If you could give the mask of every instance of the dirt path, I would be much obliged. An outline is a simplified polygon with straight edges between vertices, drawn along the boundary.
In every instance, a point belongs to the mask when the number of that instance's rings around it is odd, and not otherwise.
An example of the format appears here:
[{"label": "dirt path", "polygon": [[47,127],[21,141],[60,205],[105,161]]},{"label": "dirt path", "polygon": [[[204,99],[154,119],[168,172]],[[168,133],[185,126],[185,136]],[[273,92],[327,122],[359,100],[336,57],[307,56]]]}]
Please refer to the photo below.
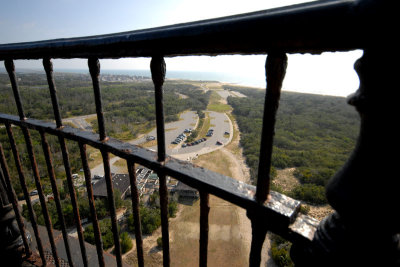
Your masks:
[{"label": "dirt path", "polygon": [[[228,202],[210,195],[209,234],[208,262],[209,266],[247,266],[249,261],[249,256],[251,244],[251,224],[246,215],[246,211]],[[200,210],[199,203],[197,202],[190,206],[182,206],[182,211],[178,217],[170,222],[171,246],[171,266],[198,266],[199,236],[199,214]],[[249,170],[242,156],[242,152],[239,146],[240,135],[235,134],[230,144],[218,150],[199,157],[194,162],[195,164],[231,177],[240,181],[248,183],[250,177]],[[262,266],[266,266],[267,261],[269,266],[276,266],[271,261],[268,254],[270,246],[268,237],[263,248]],[[234,125],[236,133],[238,126]]]},{"label": "dirt path", "polygon": [[283,190],[288,192],[292,190],[297,186],[301,184],[300,183],[296,177],[295,179],[294,172],[297,168],[285,168],[287,169],[277,170],[277,174],[273,181],[274,184],[277,185],[283,189]]},{"label": "dirt path", "polygon": [[[250,174],[248,166],[245,164],[245,160],[242,155],[242,150],[241,148],[233,154],[231,150],[224,147],[221,151],[227,159],[231,162],[230,166],[230,170],[232,174],[231,178],[248,183],[250,182]],[[236,211],[239,217],[239,229],[242,240],[242,244],[244,247],[245,252],[247,256],[246,258],[248,261],[248,256],[250,252],[252,235],[251,237],[251,223],[246,214],[246,210],[236,207]],[[267,266],[272,267],[276,266],[272,259],[271,259],[269,255],[270,247],[270,240],[268,235],[263,246],[262,254],[262,258],[260,266]],[[231,147],[238,147],[240,138],[240,134],[232,141]],[[235,130],[237,130],[237,126],[235,122]]]}]

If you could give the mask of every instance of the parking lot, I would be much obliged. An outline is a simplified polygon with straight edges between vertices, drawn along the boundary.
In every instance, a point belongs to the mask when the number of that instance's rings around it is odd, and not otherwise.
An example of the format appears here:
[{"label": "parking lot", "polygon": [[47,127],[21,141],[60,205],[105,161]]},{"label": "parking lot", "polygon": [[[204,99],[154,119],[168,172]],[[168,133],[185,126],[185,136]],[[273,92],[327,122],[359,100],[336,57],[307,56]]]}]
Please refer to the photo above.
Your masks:
[{"label": "parking lot", "polygon": [[[232,129],[230,120],[225,113],[221,113],[210,111],[204,111],[209,113],[210,121],[210,129],[213,129],[213,133],[212,136],[206,136],[207,140],[191,146],[183,147],[179,145],[172,149],[167,149],[167,153],[171,155],[184,154],[203,153],[207,150],[213,150],[221,146],[216,143],[220,142],[225,145],[229,140],[229,137],[231,133]],[[225,132],[229,132],[229,135],[226,135]]]},{"label": "parking lot", "polygon": [[[188,111],[180,114],[180,120],[173,122],[165,124],[165,139],[167,147],[174,141],[179,134],[183,133],[185,129],[190,128],[194,129],[198,122],[198,115],[193,111]],[[154,129],[146,135],[139,138],[135,140],[129,142],[129,143],[139,145],[145,143],[148,136],[152,136],[157,137],[156,129]],[[155,150],[158,148],[155,146],[149,148]]]}]

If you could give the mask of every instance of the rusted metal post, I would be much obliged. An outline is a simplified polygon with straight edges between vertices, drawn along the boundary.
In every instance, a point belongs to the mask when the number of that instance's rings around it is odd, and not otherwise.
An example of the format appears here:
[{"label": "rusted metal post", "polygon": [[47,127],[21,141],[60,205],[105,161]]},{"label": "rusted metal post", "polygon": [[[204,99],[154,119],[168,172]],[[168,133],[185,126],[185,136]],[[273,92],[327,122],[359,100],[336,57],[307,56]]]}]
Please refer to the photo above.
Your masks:
[{"label": "rusted metal post", "polygon": [[89,201],[89,205],[92,218],[91,218],[93,226],[97,252],[99,264],[100,267],[104,267],[105,265],[103,253],[103,244],[101,238],[101,233],[97,217],[93,192],[91,181],[91,174],[88,163],[86,149],[86,145],[80,142],[79,143],[80,152],[82,163],[82,167],[84,171],[86,187],[87,189],[87,196]]},{"label": "rusted metal post", "polygon": [[18,87],[15,71],[15,66],[13,60],[6,60],[5,59],[4,64],[9,76],[13,92],[15,101],[16,103],[18,114],[20,118],[20,120],[24,120],[25,119],[25,115],[23,110],[22,103]]},{"label": "rusted metal post", "polygon": [[[264,108],[263,125],[261,139],[258,175],[256,193],[255,197],[257,202],[262,205],[264,204],[268,197],[270,184],[270,175],[273,141],[275,130],[276,113],[278,109],[281,89],[287,66],[287,57],[285,53],[279,53],[273,52],[268,54],[266,65],[266,76],[267,84]],[[259,216],[256,211],[248,210],[247,215],[251,221],[252,229],[252,238],[249,262],[251,267],[260,266],[262,248],[267,232],[267,223],[264,218]]]},{"label": "rusted metal post", "polygon": [[[122,266],[122,259],[120,243],[117,222],[116,211],[113,188],[112,179],[109,160],[109,153],[105,151],[101,150],[103,160],[104,170],[104,175],[106,183],[108,203],[109,203],[110,213],[115,247],[117,266],[120,267]],[[99,80],[100,70],[100,63],[98,58],[89,58],[88,61],[89,71],[92,79],[95,101],[100,141],[103,142],[107,142],[108,138],[106,135],[105,126],[104,116],[102,106],[102,102],[100,86]]]},{"label": "rusted metal post", "polygon": [[[166,67],[164,59],[162,56],[153,56],[151,62],[150,67],[155,90],[156,118],[157,132],[158,162],[164,162],[166,158],[165,143],[164,115],[163,104],[163,85],[165,78],[166,71]],[[168,192],[166,182],[166,175],[162,172],[158,172],[159,182],[160,182],[159,189],[160,198],[161,220],[162,231],[163,253],[163,266],[168,267],[170,264],[169,241],[168,211]]]},{"label": "rusted metal post", "polygon": [[43,65],[45,70],[48,83],[53,109],[55,119],[57,127],[58,128],[62,127],[62,121],[60,112],[59,107],[58,100],[56,92],[56,88],[53,75],[53,66],[52,62],[50,58],[44,58],[43,61]]},{"label": "rusted metal post", "polygon": [[80,217],[79,210],[76,193],[75,188],[73,182],[72,173],[70,165],[68,150],[66,144],[65,139],[60,135],[58,139],[59,141],[62,154],[67,183],[72,206],[73,210],[74,218],[80,245],[82,261],[85,267],[88,266],[88,262],[86,250],[85,243],[83,235],[83,231]]},{"label": "rusted metal post", "polygon": [[[64,242],[64,244],[68,260],[70,266],[73,267],[73,263],[70,248],[68,236],[66,231],[66,227],[61,205],[60,198],[58,190],[55,179],[55,175],[51,157],[50,147],[47,142],[45,134],[43,130],[40,130],[40,132],[42,143],[42,147],[44,152],[45,158],[53,193],[54,199],[56,204],[57,212],[62,231]],[[53,65],[50,58],[43,58],[43,65],[45,70],[48,83],[52,104],[55,119],[57,128],[63,128],[59,107],[58,100],[56,92],[56,88],[53,75]]]},{"label": "rusted metal post", "polygon": [[69,241],[65,222],[63,213],[58,189],[56,183],[56,179],[52,161],[51,156],[51,151],[44,132],[40,129],[42,148],[44,152],[47,168],[51,185],[58,216],[58,221],[60,222],[64,243],[65,249],[70,267],[74,267],[71,254]]},{"label": "rusted metal post", "polygon": [[26,203],[31,223],[34,233],[37,245],[43,264],[47,263],[46,262],[44,255],[43,247],[39,233],[37,224],[36,219],[36,215],[33,209],[32,203],[31,202],[29,193],[27,187],[24,173],[22,169],[22,164],[20,160],[20,157],[12,130],[10,124],[6,123],[6,128],[9,139],[14,160],[17,170],[19,179]]},{"label": "rusted metal post", "polygon": [[138,265],[140,267],[144,267],[143,245],[141,225],[139,204],[140,200],[137,186],[136,177],[135,166],[133,162],[129,161],[127,161],[127,165],[129,174],[131,189],[132,208],[134,221],[136,245],[137,249]]},{"label": "rusted metal post", "polygon": [[110,212],[112,230],[114,239],[114,243],[116,255],[117,265],[118,267],[122,267],[122,259],[120,242],[117,221],[116,210],[112,180],[111,170],[109,162],[109,153],[104,151],[101,151],[102,156],[103,160],[104,170],[104,178],[106,182],[107,196]]},{"label": "rusted metal post", "polygon": [[[6,123],[6,127],[18,171],[20,180],[24,193],[29,212],[37,243],[40,256],[44,265],[46,265],[46,260],[42,244],[39,235],[36,222],[36,217],[31,204],[29,195],[26,187],[25,178],[22,171],[22,166],[19,160],[19,156],[11,129],[11,125],[7,124]],[[28,154],[31,164],[39,196],[49,235],[49,239],[53,240],[51,230],[51,224],[49,221],[46,204],[44,200],[40,179],[34,155],[31,141],[29,131],[26,127],[21,127],[25,140],[27,146]],[[16,78],[15,70],[15,66],[13,60],[5,60],[4,64],[8,73],[12,87],[14,97],[18,112],[19,117],[21,121],[26,120],[25,115],[23,110],[22,103]],[[54,248],[54,241],[52,244],[52,248]],[[58,261],[58,257],[54,260]]]},{"label": "rusted metal post", "polygon": [[166,65],[163,57],[159,56],[152,57],[150,68],[151,68],[152,79],[154,84],[155,90],[156,119],[157,137],[157,145],[158,161],[162,163],[165,159],[166,154],[165,149],[165,131],[164,120],[163,97],[163,85],[165,80],[166,70]]},{"label": "rusted metal post", "polygon": [[275,128],[276,114],[278,109],[281,89],[287,66],[287,57],[285,53],[269,53],[266,62],[266,78],[267,84],[264,108],[263,123],[261,138],[261,140],[257,184],[256,199],[261,205],[266,200],[269,192],[270,182],[270,174],[272,153],[273,139],[275,132]]},{"label": "rusted metal post", "polygon": [[38,167],[35,156],[33,146],[31,139],[30,134],[27,128],[21,127],[23,133],[27,148],[28,156],[29,157],[38,194],[46,227],[48,234],[50,244],[56,267],[60,266],[59,258],[58,255],[54,239],[53,230],[50,216],[47,207],[46,201],[42,187],[42,185]]},{"label": "rusted metal post", "polygon": [[92,80],[93,87],[94,91],[95,102],[98,124],[98,129],[101,142],[102,141],[106,141],[107,139],[105,128],[104,116],[102,106],[102,100],[99,80],[100,70],[100,63],[98,58],[89,58],[88,61],[89,70]]}]

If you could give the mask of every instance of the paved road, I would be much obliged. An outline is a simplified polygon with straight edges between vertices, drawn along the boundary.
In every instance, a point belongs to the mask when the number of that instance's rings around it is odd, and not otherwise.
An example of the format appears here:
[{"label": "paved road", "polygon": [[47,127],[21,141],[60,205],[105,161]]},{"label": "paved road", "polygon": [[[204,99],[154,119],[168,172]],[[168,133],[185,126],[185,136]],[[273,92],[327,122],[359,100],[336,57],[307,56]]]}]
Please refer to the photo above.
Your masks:
[{"label": "paved road", "polygon": [[[91,172],[91,176],[94,177],[94,175],[103,176],[104,176],[104,170],[103,163],[100,164],[90,170]],[[113,165],[116,161],[120,159],[119,157],[115,156],[109,160],[110,164],[110,169],[112,173],[118,173],[118,167],[114,166]]]},{"label": "paved road", "polygon": [[86,115],[74,117],[62,119],[63,122],[69,122],[73,124],[77,127],[83,130],[90,131],[92,131],[92,126],[85,120],[91,118],[96,117],[96,114],[88,114],[90,115]]}]

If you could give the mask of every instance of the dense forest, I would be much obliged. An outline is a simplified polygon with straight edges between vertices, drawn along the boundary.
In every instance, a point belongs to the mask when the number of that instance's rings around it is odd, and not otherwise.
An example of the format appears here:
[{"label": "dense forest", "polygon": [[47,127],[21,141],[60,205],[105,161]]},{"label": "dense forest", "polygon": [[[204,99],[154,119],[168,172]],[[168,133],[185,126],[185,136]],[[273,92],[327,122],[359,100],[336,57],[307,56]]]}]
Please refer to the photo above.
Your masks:
[{"label": "dense forest", "polygon": [[[302,184],[290,192],[294,197],[315,204],[322,204],[326,202],[324,195],[324,187],[329,178],[343,165],[354,147],[359,128],[359,117],[354,108],[348,105],[344,98],[287,92],[282,92],[277,118],[272,159],[272,165],[274,169],[280,169],[292,167],[296,167],[295,175]],[[265,91],[259,90],[225,86],[225,88],[239,91],[247,96],[246,98],[229,97],[228,102],[232,106],[241,134],[241,143],[247,163],[250,168],[252,181],[256,182],[258,169],[258,161]]]},{"label": "dense forest", "polygon": [[[325,191],[325,186],[330,177],[341,167],[349,156],[354,147],[359,129],[359,117],[355,109],[347,104],[345,98],[287,92],[282,92],[276,123],[272,159],[272,176],[276,174],[276,169],[281,169],[295,167],[294,175],[301,182],[288,193],[272,182],[272,189],[281,192],[310,204],[317,205],[326,204]],[[241,135],[240,143],[248,165],[250,169],[252,182],[256,183],[257,178],[260,141],[265,94],[265,90],[258,90],[254,89],[225,86],[225,89],[238,91],[248,96],[243,98],[229,97],[228,102],[233,108],[233,113],[237,121]],[[271,256],[276,264],[281,267],[294,267],[289,255],[291,243],[276,235],[271,234]],[[307,212],[307,208],[302,208],[301,212]]]}]

